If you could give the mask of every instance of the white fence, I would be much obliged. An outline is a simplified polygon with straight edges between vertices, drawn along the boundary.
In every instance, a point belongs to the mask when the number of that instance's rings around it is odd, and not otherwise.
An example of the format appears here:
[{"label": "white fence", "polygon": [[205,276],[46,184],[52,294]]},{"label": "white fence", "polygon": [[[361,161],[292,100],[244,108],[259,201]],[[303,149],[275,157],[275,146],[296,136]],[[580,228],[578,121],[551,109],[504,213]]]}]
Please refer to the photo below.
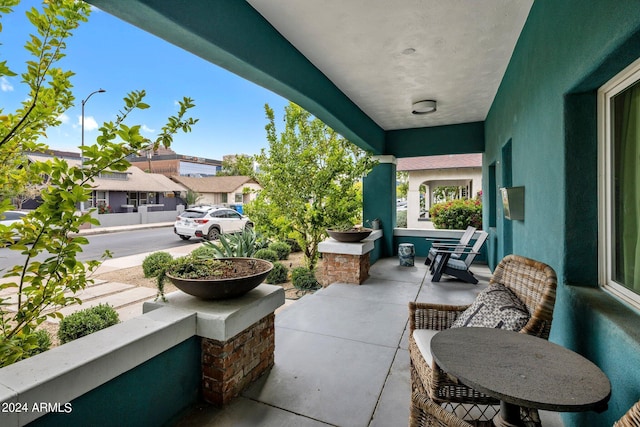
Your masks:
[{"label": "white fence", "polygon": [[149,212],[146,206],[138,206],[138,212],[126,213],[121,213],[99,214],[95,210],[91,215],[101,222],[99,226],[92,225],[91,228],[97,228],[132,225],[157,223],[164,222],[173,222],[179,214],[184,211],[184,205],[179,205],[176,210],[170,211],[157,211]]}]

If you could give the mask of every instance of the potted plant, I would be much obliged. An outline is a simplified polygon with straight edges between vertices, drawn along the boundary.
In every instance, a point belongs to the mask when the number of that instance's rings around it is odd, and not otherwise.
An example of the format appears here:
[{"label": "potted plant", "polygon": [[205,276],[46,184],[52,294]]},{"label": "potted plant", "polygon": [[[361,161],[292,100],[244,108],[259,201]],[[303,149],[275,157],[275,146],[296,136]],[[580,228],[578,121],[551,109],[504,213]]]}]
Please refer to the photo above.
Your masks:
[{"label": "potted plant", "polygon": [[369,236],[373,230],[370,228],[363,227],[360,225],[354,225],[351,223],[343,223],[336,226],[326,229],[329,236],[336,240],[340,242],[347,242],[351,243],[355,242],[359,242]]},{"label": "potted plant", "polygon": [[185,256],[174,259],[168,263],[158,277],[158,296],[164,299],[164,283],[167,278],[179,289],[188,294],[204,299],[225,299],[241,296],[258,286],[267,276],[273,268],[273,264],[267,261],[255,258],[238,257],[226,258],[200,258],[192,256]]}]

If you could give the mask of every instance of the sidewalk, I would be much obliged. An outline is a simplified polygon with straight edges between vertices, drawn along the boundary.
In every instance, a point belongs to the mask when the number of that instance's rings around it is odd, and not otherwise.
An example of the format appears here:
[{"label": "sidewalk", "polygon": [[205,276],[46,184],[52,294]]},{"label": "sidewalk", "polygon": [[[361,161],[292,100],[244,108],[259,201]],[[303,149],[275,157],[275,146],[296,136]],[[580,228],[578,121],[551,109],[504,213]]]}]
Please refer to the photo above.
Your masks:
[{"label": "sidewalk", "polygon": [[131,225],[121,226],[107,227],[103,227],[87,229],[80,230],[78,234],[83,235],[91,235],[111,233],[132,230],[167,227],[172,227],[174,224],[174,222],[163,222],[161,223],[152,223]]}]

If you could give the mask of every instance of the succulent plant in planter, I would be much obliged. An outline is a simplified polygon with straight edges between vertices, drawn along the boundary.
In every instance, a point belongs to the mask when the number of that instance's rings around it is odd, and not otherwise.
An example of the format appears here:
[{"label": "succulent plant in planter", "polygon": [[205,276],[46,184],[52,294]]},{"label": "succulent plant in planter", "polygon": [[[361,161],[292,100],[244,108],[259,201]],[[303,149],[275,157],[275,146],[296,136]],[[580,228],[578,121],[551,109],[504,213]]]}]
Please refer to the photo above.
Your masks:
[{"label": "succulent plant in planter", "polygon": [[164,283],[167,278],[179,289],[188,294],[204,299],[221,299],[237,297],[247,293],[261,283],[273,268],[273,264],[264,260],[253,258],[236,257],[232,258],[199,258],[192,256],[186,256],[175,259],[168,263],[166,267],[158,277],[158,296],[164,300]]}]

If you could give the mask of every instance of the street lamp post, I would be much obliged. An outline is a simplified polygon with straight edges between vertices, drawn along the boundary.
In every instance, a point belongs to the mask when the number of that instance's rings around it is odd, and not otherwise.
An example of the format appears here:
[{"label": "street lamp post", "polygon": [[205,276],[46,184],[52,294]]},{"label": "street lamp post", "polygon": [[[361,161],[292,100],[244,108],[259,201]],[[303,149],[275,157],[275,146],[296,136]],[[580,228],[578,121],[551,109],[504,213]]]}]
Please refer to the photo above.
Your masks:
[{"label": "street lamp post", "polygon": [[[103,93],[107,91],[101,88],[89,94],[86,98],[82,100],[81,105],[81,169],[84,169],[84,127],[85,109],[85,105],[91,96],[97,93]],[[80,211],[84,213],[84,201],[82,201],[80,207]]]}]

